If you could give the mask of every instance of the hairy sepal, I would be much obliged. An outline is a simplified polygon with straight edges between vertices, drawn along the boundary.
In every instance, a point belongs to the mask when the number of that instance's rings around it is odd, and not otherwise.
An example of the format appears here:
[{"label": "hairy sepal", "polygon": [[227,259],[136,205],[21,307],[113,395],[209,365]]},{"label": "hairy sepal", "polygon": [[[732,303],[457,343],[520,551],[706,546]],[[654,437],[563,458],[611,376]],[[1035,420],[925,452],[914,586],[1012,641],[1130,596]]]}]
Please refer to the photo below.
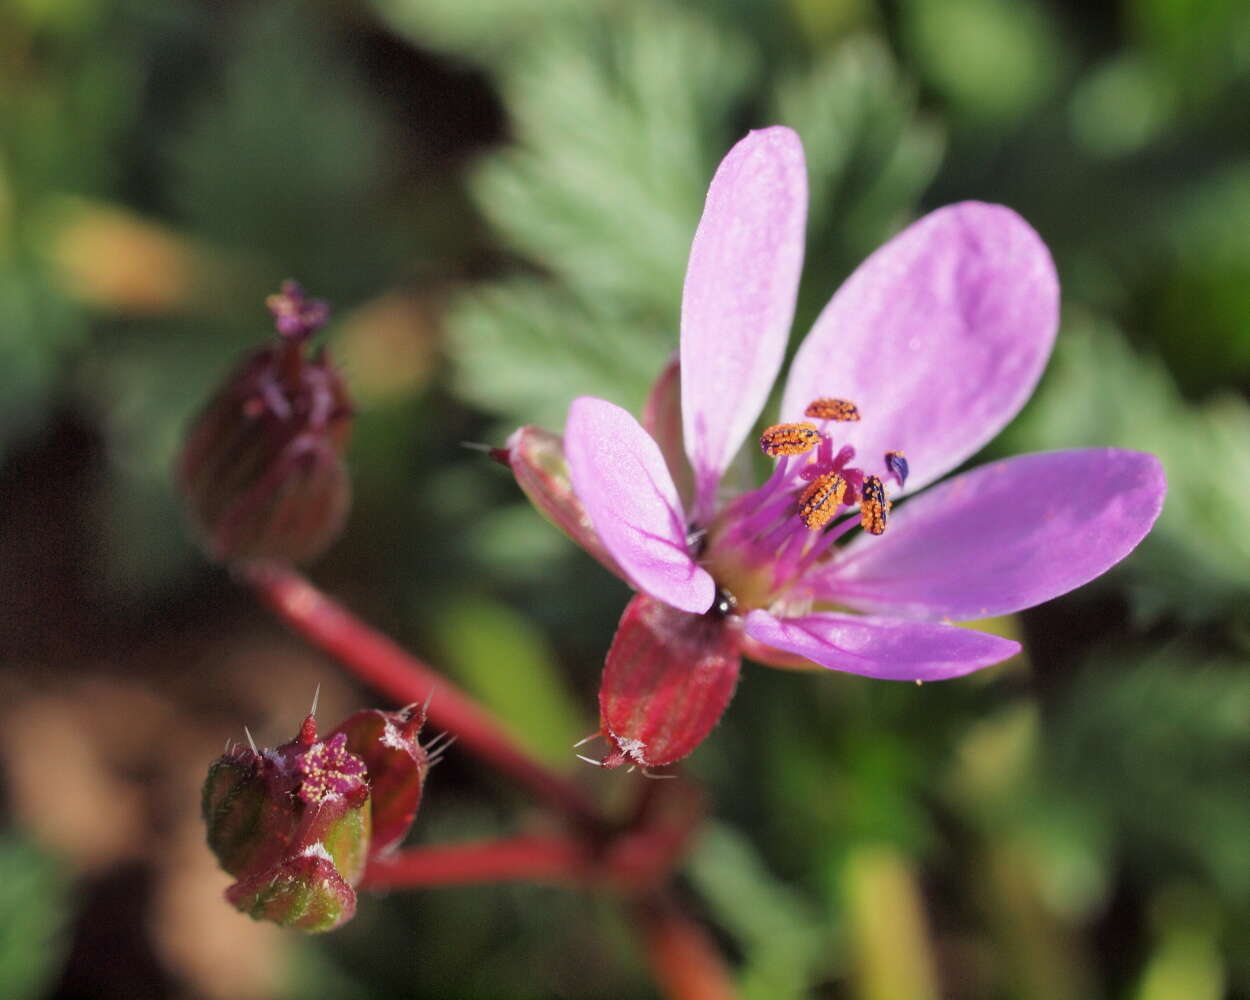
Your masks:
[{"label": "hairy sepal", "polygon": [[734,694],[741,666],[737,635],[726,619],[715,614],[697,615],[679,611],[645,594],[637,594],[626,607],[607,657],[599,696],[602,730],[612,749],[602,762],[607,768],[630,764],[652,769],[671,764],[689,755],[711,732]]}]

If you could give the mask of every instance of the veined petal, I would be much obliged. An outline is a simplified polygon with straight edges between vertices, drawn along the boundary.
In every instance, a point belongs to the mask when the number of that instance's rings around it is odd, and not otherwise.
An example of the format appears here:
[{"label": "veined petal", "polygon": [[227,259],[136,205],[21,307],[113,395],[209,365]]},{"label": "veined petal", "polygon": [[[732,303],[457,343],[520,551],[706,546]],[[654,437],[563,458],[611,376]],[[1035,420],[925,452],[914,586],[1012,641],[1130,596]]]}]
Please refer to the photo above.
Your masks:
[{"label": "veined petal", "polygon": [[615,575],[628,582],[626,575],[609,553],[596,532],[581,502],[575,494],[564,454],[562,437],[540,428],[528,425],[518,429],[509,437],[506,450],[509,465],[518,484],[536,509]]},{"label": "veined petal", "polygon": [[1050,354],[1058,322],[1059,287],[1051,255],[1035,231],[1013,211],[1002,206],[967,201],[932,212],[883,245],[862,264],[833,296],[795,357],[783,399],[781,420],[798,420],[809,402],[826,396],[856,402],[863,420],[837,426],[837,442],[853,444],[863,462],[882,463],[885,452],[903,450],[911,469],[906,488],[912,491],[932,482],[976,452],[1005,426],[1030,396]]},{"label": "veined petal", "polygon": [[683,446],[680,357],[676,351],[653,384],[645,403],[642,415],[642,426],[658,443],[685,509],[693,502],[693,473]]},{"label": "veined petal", "polygon": [[626,608],[606,659],[599,697],[603,732],[613,748],[604,761],[605,767],[629,763],[641,766],[664,766],[687,756],[705,739],[722,715],[735,690],[740,668],[737,637],[724,618],[684,613],[645,594],[637,594]]},{"label": "veined petal", "polygon": [[793,130],[778,126],[748,133],[723,159],[710,185],[702,217],[693,240],[683,292],[681,327],[682,404],[685,445],[695,473],[697,519],[705,523],[712,512],[718,482],[762,408],[781,365],[794,310],[802,261],[807,199],[806,171],[801,143]]},{"label": "veined petal", "polygon": [[883,536],[860,536],[814,583],[817,597],[869,612],[886,612],[912,618],[969,620],[1011,613],[1059,596],[1097,577],[1129,554],[1151,528],[1162,508],[1167,485],[1161,464],[1153,455],[1113,449],[1090,449],[1025,455],[982,466],[938,486],[900,507]]},{"label": "veined petal", "polygon": [[688,552],[686,519],[674,485],[657,444],[627,411],[609,402],[591,397],[580,397],[571,404],[565,433],[565,454],[574,488],[600,540],[634,586],[681,610],[698,614],[710,609],[716,588],[710,575],[693,561]]},{"label": "veined petal", "polygon": [[761,643],[808,658],[825,667],[879,679],[907,681],[933,681],[956,677],[1009,658],[1021,649],[1015,641],[951,625],[825,612],[818,612],[797,618],[779,619],[758,609],[745,616],[746,633]]}]

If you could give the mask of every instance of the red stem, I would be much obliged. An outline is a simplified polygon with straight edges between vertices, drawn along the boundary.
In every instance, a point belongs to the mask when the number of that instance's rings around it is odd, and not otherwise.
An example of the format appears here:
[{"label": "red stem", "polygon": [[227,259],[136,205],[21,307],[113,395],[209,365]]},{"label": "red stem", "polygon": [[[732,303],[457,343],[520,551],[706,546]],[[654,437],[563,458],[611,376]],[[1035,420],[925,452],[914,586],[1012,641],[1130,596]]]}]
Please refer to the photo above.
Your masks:
[{"label": "red stem", "polygon": [[489,712],[451,684],[440,673],[352,615],[293,570],[276,564],[254,564],[241,572],[265,604],[301,636],[346,666],[356,677],[402,704],[422,702],[434,691],[427,715],[435,726],[455,733],[460,744],[500,771],[516,779],[574,821],[593,830],[602,829],[603,819],[593,803],[576,785],[546,767],[519,747]]},{"label": "red stem", "polygon": [[514,838],[450,845],[411,848],[371,861],[360,888],[374,889],[408,888],[510,881],[573,883],[584,881],[588,870],[585,848],[573,841],[556,837],[522,836]]}]

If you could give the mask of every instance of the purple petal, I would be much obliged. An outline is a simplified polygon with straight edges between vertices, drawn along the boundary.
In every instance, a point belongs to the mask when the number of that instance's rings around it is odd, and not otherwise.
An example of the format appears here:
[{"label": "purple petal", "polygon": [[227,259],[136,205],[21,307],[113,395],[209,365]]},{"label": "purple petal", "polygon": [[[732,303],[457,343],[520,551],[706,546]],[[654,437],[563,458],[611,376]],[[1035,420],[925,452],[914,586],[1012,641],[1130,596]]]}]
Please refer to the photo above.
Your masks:
[{"label": "purple petal", "polygon": [[885,680],[920,681],[942,680],[962,675],[1006,659],[1020,651],[1018,642],[951,625],[868,617],[819,611],[799,618],[778,619],[759,609],[747,614],[744,625],[749,636],[766,645],[804,656],[828,668]]},{"label": "purple petal", "polygon": [[580,397],[571,404],[565,434],[565,454],[574,487],[601,542],[636,587],[678,609],[693,613],[704,613],[712,604],[715,588],[711,576],[690,558],[686,538],[686,522],[677,492],[657,444],[627,411],[609,402],[591,397]]},{"label": "purple petal", "polygon": [[1110,448],[1026,455],[986,465],[940,485],[900,507],[883,536],[860,536],[832,565],[815,588],[818,597],[869,612],[885,611],[911,618],[969,620],[1015,612],[1061,595],[1095,578],[1129,554],[1151,528],[1161,509],[1167,485],[1162,467],[1155,456]]},{"label": "purple petal", "polygon": [[733,147],[721,163],[709,187],[704,211],[692,244],[683,293],[681,327],[682,407],[686,449],[695,473],[697,518],[705,523],[711,513],[719,480],[762,408],[781,365],[793,315],[802,262],[807,190],[803,150],[797,135],[788,128],[774,127],[752,132]]},{"label": "purple petal", "polygon": [[904,451],[910,467],[908,492],[932,482],[980,449],[1016,414],[1032,392],[1050,354],[1058,320],[1059,289],[1052,260],[1040,237],[1016,213],[1002,206],[967,202],[940,209],[919,220],[870,256],[833,296],[795,357],[782,403],[781,420],[800,419],[807,404],[820,397],[849,399],[858,405],[862,421],[835,426],[836,444],[852,443],[870,471],[883,472],[885,452]]}]

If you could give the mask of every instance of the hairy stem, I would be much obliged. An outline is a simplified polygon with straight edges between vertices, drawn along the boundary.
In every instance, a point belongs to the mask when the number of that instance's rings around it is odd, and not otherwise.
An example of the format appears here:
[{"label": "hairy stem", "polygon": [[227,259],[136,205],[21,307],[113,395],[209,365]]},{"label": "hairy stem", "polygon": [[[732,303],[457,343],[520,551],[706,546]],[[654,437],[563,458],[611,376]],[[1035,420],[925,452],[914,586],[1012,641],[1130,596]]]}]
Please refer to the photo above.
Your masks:
[{"label": "hairy stem", "polygon": [[254,564],[241,571],[242,578],[252,587],[265,605],[306,640],[336,659],[359,679],[402,704],[423,702],[433,693],[428,712],[430,722],[457,735],[459,744],[499,771],[515,779],[580,826],[597,831],[604,826],[600,812],[580,788],[530,756],[486,710],[429,665],[402,649],[392,640],[365,624],[290,568],[276,564]]}]

